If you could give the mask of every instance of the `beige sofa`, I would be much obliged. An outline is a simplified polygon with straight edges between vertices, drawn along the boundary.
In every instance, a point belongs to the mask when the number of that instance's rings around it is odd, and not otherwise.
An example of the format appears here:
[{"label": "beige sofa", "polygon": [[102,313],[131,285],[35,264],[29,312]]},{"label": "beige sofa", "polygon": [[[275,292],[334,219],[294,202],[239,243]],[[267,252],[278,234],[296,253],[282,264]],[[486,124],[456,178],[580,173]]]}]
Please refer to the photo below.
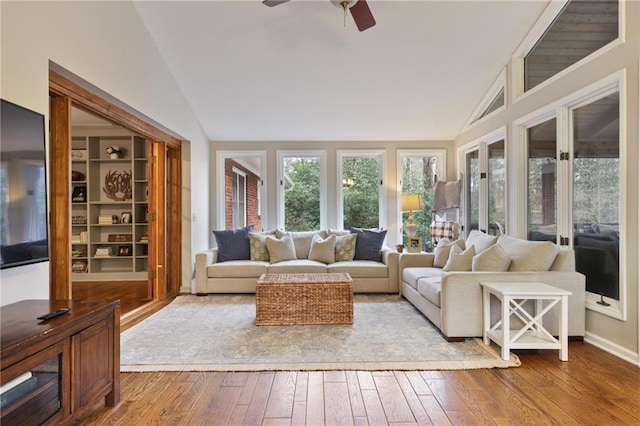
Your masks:
[{"label": "beige sofa", "polygon": [[[471,241],[457,240],[458,247],[464,246],[466,252],[473,245],[475,254],[467,255],[466,265],[449,268],[441,263],[451,259],[464,253],[461,249],[451,249],[448,257],[437,249],[434,253],[402,254],[399,259],[400,293],[441,330],[447,340],[458,341],[466,337],[481,337],[483,332],[482,315],[482,293],[481,282],[510,281],[526,282],[537,281],[546,283],[573,292],[569,299],[569,335],[573,338],[583,338],[585,333],[585,276],[575,271],[575,259],[573,250],[558,248],[554,243],[526,241],[507,236],[491,237],[474,230],[470,236]],[[545,316],[543,324],[550,330],[558,330],[558,316],[556,308]],[[499,318],[498,300],[492,300],[492,322]],[[452,242],[445,242],[444,245],[457,245]],[[489,250],[484,257],[480,256],[485,250]],[[497,262],[494,253],[499,253]]]},{"label": "beige sofa", "polygon": [[399,252],[383,245],[381,249],[380,261],[368,260],[358,260],[336,261],[331,263],[308,259],[314,233],[325,239],[330,233],[346,235],[349,231],[334,231],[324,230],[315,232],[287,233],[292,236],[296,254],[295,259],[279,261],[272,264],[273,255],[269,261],[261,260],[234,260],[218,262],[218,248],[212,248],[196,254],[195,293],[202,295],[212,293],[255,293],[256,283],[261,274],[270,273],[349,273],[353,280],[354,292],[398,293],[398,264]]}]

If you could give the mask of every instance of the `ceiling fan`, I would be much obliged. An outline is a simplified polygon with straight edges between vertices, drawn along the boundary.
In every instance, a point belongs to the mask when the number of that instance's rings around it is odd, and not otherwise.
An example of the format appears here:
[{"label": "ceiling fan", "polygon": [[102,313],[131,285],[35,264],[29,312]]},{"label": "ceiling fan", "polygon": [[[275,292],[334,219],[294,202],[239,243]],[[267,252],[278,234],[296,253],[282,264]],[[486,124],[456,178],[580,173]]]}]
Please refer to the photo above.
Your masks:
[{"label": "ceiling fan", "polygon": [[[366,0],[330,0],[332,4],[343,9],[346,20],[346,15],[347,9],[349,10],[359,31],[363,31],[375,25],[376,22],[371,12]],[[264,0],[263,4],[270,7],[276,6],[280,4],[288,2],[290,0]]]}]

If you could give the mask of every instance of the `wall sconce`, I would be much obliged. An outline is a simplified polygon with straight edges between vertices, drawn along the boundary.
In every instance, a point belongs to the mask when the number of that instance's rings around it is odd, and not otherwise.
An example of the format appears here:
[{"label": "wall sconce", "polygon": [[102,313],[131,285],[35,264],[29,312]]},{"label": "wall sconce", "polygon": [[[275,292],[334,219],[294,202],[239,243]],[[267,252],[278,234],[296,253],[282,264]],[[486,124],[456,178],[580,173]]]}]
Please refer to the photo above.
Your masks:
[{"label": "wall sconce", "polygon": [[407,219],[407,222],[404,226],[404,230],[408,237],[412,237],[416,235],[417,231],[417,226],[414,222],[413,211],[422,211],[423,209],[422,202],[420,194],[408,194],[406,195],[402,195],[402,199],[401,206],[402,212],[409,212],[409,215]]}]

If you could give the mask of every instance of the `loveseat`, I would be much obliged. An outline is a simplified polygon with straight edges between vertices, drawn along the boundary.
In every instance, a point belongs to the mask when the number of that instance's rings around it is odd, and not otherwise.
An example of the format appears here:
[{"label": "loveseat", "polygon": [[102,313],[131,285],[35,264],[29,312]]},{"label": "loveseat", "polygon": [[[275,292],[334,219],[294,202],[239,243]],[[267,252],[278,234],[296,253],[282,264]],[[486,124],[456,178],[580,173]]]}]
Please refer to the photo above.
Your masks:
[{"label": "loveseat", "polygon": [[[569,336],[573,338],[583,338],[585,333],[585,276],[575,271],[575,258],[573,250],[560,248],[551,242],[538,242],[523,240],[505,235],[491,236],[478,231],[472,231],[466,241],[461,239],[454,241],[440,240],[433,253],[403,254],[399,257],[400,293],[440,329],[446,340],[457,341],[467,337],[481,337],[483,330],[482,288],[480,283],[502,281],[523,282],[540,281],[572,292],[569,298]],[[555,307],[544,319],[543,324],[548,330],[558,330],[558,311]],[[499,318],[498,300],[492,299],[492,322]]]},{"label": "loveseat", "polygon": [[[398,293],[398,264],[399,252],[383,245],[386,231],[376,231],[353,228],[349,231],[325,230],[309,232],[252,232],[247,227],[240,230],[215,231],[217,246],[196,254],[195,293],[201,295],[212,293],[255,293],[257,279],[264,273],[349,273],[353,280],[354,292]],[[238,253],[233,253],[233,248],[239,247]]]}]

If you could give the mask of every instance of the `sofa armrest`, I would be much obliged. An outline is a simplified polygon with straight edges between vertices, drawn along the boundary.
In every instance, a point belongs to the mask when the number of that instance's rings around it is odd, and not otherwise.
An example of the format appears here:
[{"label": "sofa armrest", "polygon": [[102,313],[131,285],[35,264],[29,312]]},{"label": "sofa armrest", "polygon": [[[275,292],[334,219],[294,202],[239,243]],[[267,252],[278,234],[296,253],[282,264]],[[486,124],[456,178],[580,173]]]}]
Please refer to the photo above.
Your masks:
[{"label": "sofa armrest", "polygon": [[202,294],[207,293],[207,288],[206,284],[207,278],[207,266],[214,264],[217,260],[218,254],[217,248],[212,248],[196,254],[195,259],[196,259],[195,266],[195,290],[197,294]]},{"label": "sofa armrest", "polygon": [[571,335],[584,335],[585,329],[585,277],[581,273],[566,271],[545,271],[543,272],[445,272],[442,277],[441,296],[441,330],[447,337],[469,337],[468,332],[470,322],[475,324],[476,329],[473,335],[478,336],[482,335],[482,288],[479,282],[527,282],[538,281],[573,292],[569,299],[569,319]]},{"label": "sofa armrest", "polygon": [[399,272],[401,273],[404,268],[413,267],[433,267],[434,255],[433,253],[402,253],[399,257]]},{"label": "sofa armrest", "polygon": [[382,262],[387,266],[388,270],[388,278],[389,282],[388,293],[399,293],[398,274],[398,269],[399,253],[394,249],[385,246],[382,249]]}]

